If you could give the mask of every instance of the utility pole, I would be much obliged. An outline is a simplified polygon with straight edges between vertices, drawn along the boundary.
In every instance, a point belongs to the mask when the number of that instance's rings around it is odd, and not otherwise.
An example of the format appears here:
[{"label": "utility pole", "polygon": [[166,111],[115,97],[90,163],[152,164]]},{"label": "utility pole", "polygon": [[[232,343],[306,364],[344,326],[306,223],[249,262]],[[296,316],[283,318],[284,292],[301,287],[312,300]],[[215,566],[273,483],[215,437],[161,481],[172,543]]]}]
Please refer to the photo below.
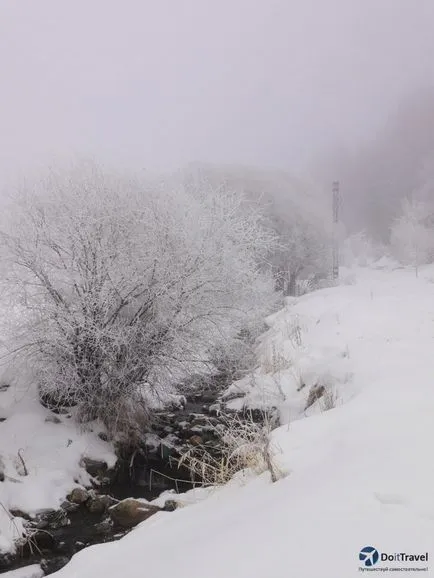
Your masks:
[{"label": "utility pole", "polygon": [[338,279],[339,275],[339,217],[340,199],[339,182],[335,181],[332,186],[333,204],[333,278],[334,280]]}]

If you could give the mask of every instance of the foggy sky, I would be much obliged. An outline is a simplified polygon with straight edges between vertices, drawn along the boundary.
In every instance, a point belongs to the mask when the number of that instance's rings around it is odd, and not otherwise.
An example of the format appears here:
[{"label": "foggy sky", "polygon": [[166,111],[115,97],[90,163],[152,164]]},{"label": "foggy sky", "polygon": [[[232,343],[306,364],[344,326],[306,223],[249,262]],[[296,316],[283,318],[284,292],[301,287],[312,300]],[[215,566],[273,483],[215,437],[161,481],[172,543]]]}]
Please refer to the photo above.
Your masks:
[{"label": "foggy sky", "polygon": [[13,171],[49,161],[53,156],[90,155],[122,165],[155,168],[175,167],[194,160],[282,167],[289,170],[301,168],[316,152],[338,143],[351,144],[371,135],[404,96],[417,88],[434,84],[434,1],[428,0],[0,0],[0,180]]}]

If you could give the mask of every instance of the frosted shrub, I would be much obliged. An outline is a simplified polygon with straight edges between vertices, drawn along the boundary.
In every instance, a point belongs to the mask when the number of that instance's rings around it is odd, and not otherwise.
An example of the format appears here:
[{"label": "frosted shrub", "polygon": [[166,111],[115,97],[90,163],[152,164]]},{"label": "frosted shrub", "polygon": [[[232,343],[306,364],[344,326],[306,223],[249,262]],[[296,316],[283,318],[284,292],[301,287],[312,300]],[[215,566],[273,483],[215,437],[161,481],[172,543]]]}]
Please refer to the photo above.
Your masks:
[{"label": "frosted shrub", "polygon": [[[174,182],[152,186],[129,177],[112,174],[89,163],[49,175],[36,185],[25,190],[12,205],[3,225],[1,236],[10,301],[20,312],[20,322],[14,330],[15,354],[31,362],[44,402],[53,405],[75,405],[82,420],[101,418],[112,431],[126,428],[125,416],[147,415],[147,394],[170,388],[191,373],[209,372],[213,351],[223,344],[227,346],[246,327],[254,326],[270,309],[274,301],[272,277],[262,265],[262,259],[269,251],[274,238],[262,227],[260,214],[245,210],[242,198],[230,191],[208,189],[206,184],[193,188]],[[136,412],[125,411],[132,404]]]}]

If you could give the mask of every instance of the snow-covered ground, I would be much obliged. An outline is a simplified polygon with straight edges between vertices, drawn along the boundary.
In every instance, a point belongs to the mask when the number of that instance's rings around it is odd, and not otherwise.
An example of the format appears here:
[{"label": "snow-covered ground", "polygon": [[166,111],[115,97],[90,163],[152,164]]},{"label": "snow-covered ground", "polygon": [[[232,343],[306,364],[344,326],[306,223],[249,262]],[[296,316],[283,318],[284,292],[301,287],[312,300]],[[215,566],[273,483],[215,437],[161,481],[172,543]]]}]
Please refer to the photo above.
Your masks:
[{"label": "snow-covered ground", "polygon": [[[270,319],[271,327],[261,343],[262,367],[245,386],[252,401],[273,395],[285,424],[274,432],[274,442],[281,468],[288,475],[273,485],[265,474],[243,485],[234,482],[201,501],[171,513],[162,512],[144,522],[119,542],[91,547],[77,554],[56,576],[60,578],[108,578],[152,576],[190,578],[350,578],[370,569],[358,561],[361,547],[373,546],[383,553],[429,554],[433,559],[422,563],[378,562],[375,568],[417,566],[429,568],[421,575],[434,577],[434,461],[431,454],[434,435],[434,269],[425,269],[417,278],[412,270],[357,270],[355,284],[328,289],[288,302],[286,309]],[[322,385],[334,393],[322,407],[320,400],[304,413],[308,390],[314,385]],[[260,385],[266,383],[267,394],[261,392]]]},{"label": "snow-covered ground", "polygon": [[[0,387],[0,417],[6,420],[0,422],[0,468],[6,479],[0,483],[0,553],[13,549],[13,541],[21,531],[21,517],[11,518],[7,510],[20,510],[29,514],[48,508],[57,508],[64,499],[66,494],[78,483],[89,484],[89,476],[80,464],[81,458],[86,457],[104,460],[110,466],[114,465],[116,458],[110,445],[97,437],[96,433],[81,431],[71,420],[64,416],[55,416],[38,403],[35,388],[30,385],[23,387],[15,385],[5,390]],[[59,423],[47,421],[53,419]],[[27,471],[25,476],[24,465]]]}]

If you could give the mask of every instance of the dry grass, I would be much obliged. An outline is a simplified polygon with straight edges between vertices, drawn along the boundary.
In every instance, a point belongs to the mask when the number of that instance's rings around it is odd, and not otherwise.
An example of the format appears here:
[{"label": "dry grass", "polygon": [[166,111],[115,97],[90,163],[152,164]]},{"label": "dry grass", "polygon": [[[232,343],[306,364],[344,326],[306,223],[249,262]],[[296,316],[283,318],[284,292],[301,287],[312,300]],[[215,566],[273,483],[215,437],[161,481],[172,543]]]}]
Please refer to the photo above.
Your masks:
[{"label": "dry grass", "polygon": [[341,399],[338,394],[336,388],[328,387],[324,389],[324,393],[320,399],[320,403],[321,411],[328,411],[337,407],[341,403]]},{"label": "dry grass", "polygon": [[263,370],[268,374],[274,374],[278,373],[287,369],[291,366],[291,361],[286,358],[284,354],[280,351],[275,343],[272,343],[271,347],[269,347],[264,357],[262,364]]},{"label": "dry grass", "polygon": [[313,405],[317,402],[319,409],[323,412],[328,411],[335,408],[341,403],[341,399],[335,387],[329,386],[325,386],[320,384],[316,384],[310,389],[306,403],[305,410],[309,409]]},{"label": "dry grass", "polygon": [[217,486],[227,484],[238,472],[249,470],[258,475],[269,470],[273,483],[281,478],[282,474],[277,465],[275,459],[276,449],[270,439],[270,435],[272,428],[270,421],[266,418],[263,423],[255,423],[251,418],[243,419],[237,416],[226,418],[225,422],[215,428],[221,436],[221,445],[215,453],[205,446],[198,446],[189,450],[182,455],[178,462],[179,467],[184,466],[191,472],[192,480],[198,479],[206,486]]}]

